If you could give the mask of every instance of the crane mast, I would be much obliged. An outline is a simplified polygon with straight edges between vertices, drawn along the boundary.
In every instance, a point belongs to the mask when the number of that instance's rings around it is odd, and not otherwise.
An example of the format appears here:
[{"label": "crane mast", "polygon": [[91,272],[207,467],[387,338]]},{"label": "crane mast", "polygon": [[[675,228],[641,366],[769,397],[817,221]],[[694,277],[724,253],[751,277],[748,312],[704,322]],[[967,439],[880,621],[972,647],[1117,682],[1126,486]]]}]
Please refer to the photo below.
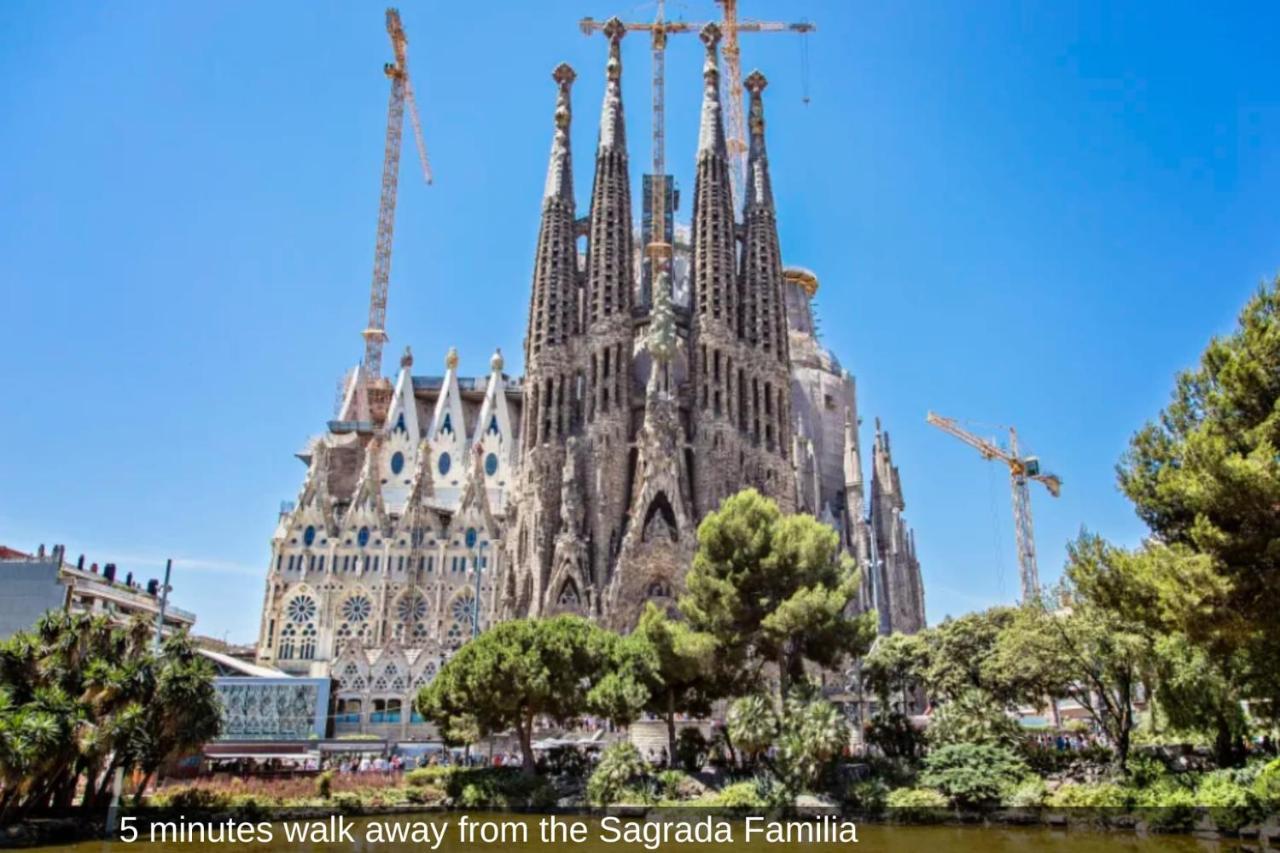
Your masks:
[{"label": "crane mast", "polygon": [[1055,499],[1060,495],[1061,481],[1055,474],[1041,473],[1040,462],[1036,456],[1020,456],[1016,430],[1009,426],[1009,447],[1007,451],[991,441],[980,437],[964,429],[955,420],[929,412],[926,419],[928,423],[974,447],[984,459],[1001,461],[1010,469],[1012,504],[1021,588],[1021,601],[1026,603],[1039,599],[1040,591],[1029,485],[1030,481],[1041,482]]},{"label": "crane mast", "polygon": [[386,312],[393,240],[398,177],[406,105],[410,113],[413,130],[425,181],[430,184],[432,179],[407,65],[407,42],[398,11],[392,7],[386,11],[386,27],[392,44],[395,62],[384,64],[384,72],[391,82],[373,273],[371,285],[368,324],[362,334],[365,342],[365,351],[362,366],[367,383],[377,382],[381,377],[382,348],[387,339],[386,328]]},{"label": "crane mast", "polygon": [[[650,32],[653,75],[652,80],[653,176],[652,211],[655,233],[645,252],[655,264],[653,268],[655,282],[660,264],[665,264],[671,256],[671,246],[664,241],[666,183],[665,160],[665,51],[669,34],[698,33],[706,24],[664,20],[664,0],[659,0],[655,19],[650,22],[629,22],[622,25],[629,30]],[[719,24],[723,34],[723,52],[726,72],[722,81],[722,99],[728,106],[726,131],[735,209],[744,197],[747,154],[745,123],[742,101],[743,88],[738,34],[742,32],[795,32],[803,34],[814,31],[816,27],[808,22],[790,23],[737,20],[737,0],[717,0],[723,7],[724,20]],[[580,20],[579,27],[586,36],[605,29],[606,24],[587,17]]]}]

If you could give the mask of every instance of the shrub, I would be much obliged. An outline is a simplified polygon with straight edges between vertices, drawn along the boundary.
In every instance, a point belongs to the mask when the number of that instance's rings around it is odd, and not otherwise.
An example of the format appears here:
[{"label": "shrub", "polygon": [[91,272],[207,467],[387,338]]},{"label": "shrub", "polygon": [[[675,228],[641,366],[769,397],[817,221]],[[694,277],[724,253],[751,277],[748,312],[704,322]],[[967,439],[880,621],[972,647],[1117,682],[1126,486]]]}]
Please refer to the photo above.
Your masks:
[{"label": "shrub", "polygon": [[721,808],[737,811],[751,811],[763,809],[767,804],[766,799],[762,797],[757,783],[753,781],[743,781],[726,786],[721,790],[715,799],[714,805]]},{"label": "shrub", "polygon": [[948,799],[946,795],[938,791],[926,788],[898,788],[889,792],[885,801],[885,805],[895,819],[907,822],[924,822],[938,819],[943,816],[948,806]]},{"label": "shrub", "polygon": [[660,772],[656,779],[661,798],[667,800],[691,800],[703,794],[703,786],[682,770],[669,769]]},{"label": "shrub", "polygon": [[321,773],[316,779],[316,793],[321,799],[328,800],[332,794],[332,786],[334,774],[332,770],[328,770]]},{"label": "shrub", "polygon": [[333,806],[339,813],[346,814],[359,814],[363,809],[363,802],[360,796],[353,792],[341,792],[333,796],[332,800]]},{"label": "shrub", "polygon": [[405,800],[410,803],[426,805],[437,804],[445,799],[445,791],[441,788],[434,785],[421,785],[408,788],[405,792]]},{"label": "shrub", "polygon": [[844,798],[846,803],[856,810],[870,816],[875,816],[883,812],[890,789],[881,779],[869,779],[851,783],[846,789]]},{"label": "shrub", "polygon": [[600,805],[607,805],[616,801],[629,782],[643,774],[646,766],[637,748],[630,741],[623,741],[606,748],[599,763],[588,781],[587,794],[589,800]]},{"label": "shrub", "polygon": [[1280,759],[1275,759],[1265,765],[1257,774],[1251,786],[1254,795],[1263,810],[1269,813],[1280,812]]},{"label": "shrub", "polygon": [[1048,797],[1047,803],[1050,807],[1060,809],[1102,809],[1125,810],[1132,805],[1132,794],[1121,786],[1110,783],[1066,783],[1061,786]]},{"label": "shrub", "polygon": [[1169,771],[1163,760],[1157,755],[1143,752],[1131,754],[1127,762],[1128,780],[1134,786],[1140,788],[1150,787],[1169,775]]},{"label": "shrub", "polygon": [[446,784],[449,778],[454,772],[454,767],[429,766],[413,769],[404,774],[404,782],[411,787],[421,787]]},{"label": "shrub", "polygon": [[1048,792],[1044,781],[1036,776],[1025,779],[1009,790],[1004,799],[1004,804],[1011,808],[1020,809],[1031,809],[1038,808],[1044,805],[1048,796]]},{"label": "shrub", "polygon": [[1185,831],[1194,827],[1196,810],[1195,797],[1192,791],[1173,780],[1162,780],[1150,789],[1140,792],[1137,799],[1149,826],[1153,829],[1161,831]]},{"label": "shrub", "polygon": [[1219,771],[1207,774],[1202,778],[1195,794],[1195,804],[1207,808],[1210,816],[1221,831],[1235,832],[1260,814],[1259,803],[1252,790],[1239,783],[1230,772]]},{"label": "shrub", "polygon": [[253,794],[241,794],[230,797],[229,809],[236,818],[246,821],[256,821],[266,817],[270,808],[277,804],[270,799]]},{"label": "shrub", "polygon": [[546,779],[526,774],[520,768],[502,767],[496,768],[455,769],[443,777],[446,794],[464,808],[522,808],[555,804],[554,789]]},{"label": "shrub", "polygon": [[168,807],[175,810],[198,811],[210,811],[226,809],[231,803],[231,794],[204,787],[192,786],[183,788],[178,788],[155,795],[151,799],[152,804],[161,807]]},{"label": "shrub", "polygon": [[676,747],[676,759],[687,773],[696,773],[701,769],[706,760],[708,749],[708,742],[699,729],[695,727],[686,727],[678,733]]},{"label": "shrub", "polygon": [[920,780],[924,786],[942,791],[958,804],[967,806],[988,805],[998,802],[1004,792],[1013,787],[1027,774],[1027,766],[1017,755],[1007,748],[988,744],[952,744],[932,751],[925,759]]},{"label": "shrub", "polygon": [[776,757],[772,765],[780,782],[792,795],[813,789],[849,741],[848,726],[843,716],[833,704],[823,699],[805,700],[797,696],[787,699],[784,716],[780,720]]}]

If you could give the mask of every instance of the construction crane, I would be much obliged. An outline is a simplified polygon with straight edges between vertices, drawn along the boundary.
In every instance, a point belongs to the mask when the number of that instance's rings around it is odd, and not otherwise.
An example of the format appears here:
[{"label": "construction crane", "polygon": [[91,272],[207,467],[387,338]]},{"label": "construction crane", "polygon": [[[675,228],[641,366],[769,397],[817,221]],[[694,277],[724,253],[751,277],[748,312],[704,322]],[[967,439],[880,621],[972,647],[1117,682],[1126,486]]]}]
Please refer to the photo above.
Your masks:
[{"label": "construction crane", "polygon": [[374,265],[371,287],[368,325],[362,334],[365,341],[365,352],[362,366],[367,383],[380,381],[382,348],[387,339],[386,328],[386,314],[404,114],[407,106],[424,179],[428,185],[432,183],[432,176],[410,78],[407,60],[407,41],[397,9],[389,8],[386,12],[386,28],[392,44],[395,62],[384,64],[384,72],[391,82]]},{"label": "construction crane", "polygon": [[[753,21],[739,21],[737,17],[737,0],[716,0],[723,8],[724,20],[719,24],[723,34],[726,72],[722,81],[722,98],[728,105],[727,145],[731,161],[731,174],[735,205],[742,200],[745,186],[747,148],[744,115],[742,105],[742,80],[738,34],[744,32],[797,32],[803,34],[816,30],[814,24]],[[665,218],[665,51],[668,35],[700,32],[705,23],[665,20],[663,0],[658,0],[655,19],[650,22],[624,22],[625,29],[650,32],[651,39],[652,69],[652,151],[654,186],[652,198],[655,237],[646,249],[648,255],[664,263],[672,249],[657,234]],[[604,30],[607,24],[586,16],[578,23],[585,36]]]},{"label": "construction crane", "polygon": [[972,446],[987,460],[999,460],[1008,466],[1011,478],[1013,511],[1020,577],[1022,602],[1027,603],[1038,599],[1040,592],[1028,482],[1033,480],[1042,483],[1054,498],[1060,496],[1061,480],[1057,475],[1042,472],[1039,459],[1034,456],[1020,456],[1016,430],[1009,426],[1009,449],[1005,450],[993,442],[975,435],[962,428],[955,420],[929,412],[926,419],[928,423]]}]

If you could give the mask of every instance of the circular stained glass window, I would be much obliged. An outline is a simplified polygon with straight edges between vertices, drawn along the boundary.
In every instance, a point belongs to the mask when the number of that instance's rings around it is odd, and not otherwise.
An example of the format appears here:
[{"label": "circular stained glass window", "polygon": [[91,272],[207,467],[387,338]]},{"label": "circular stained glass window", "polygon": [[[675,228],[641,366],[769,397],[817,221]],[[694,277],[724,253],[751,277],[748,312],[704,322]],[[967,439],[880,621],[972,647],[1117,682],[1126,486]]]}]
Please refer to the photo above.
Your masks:
[{"label": "circular stained glass window", "polygon": [[357,542],[360,547],[364,547],[368,544],[370,537],[370,531],[368,527],[361,527],[358,532],[357,537]]},{"label": "circular stained glass window", "polygon": [[451,465],[451,456],[446,452],[440,454],[438,461],[438,470],[441,475],[445,475],[449,472]]},{"label": "circular stained glass window", "polygon": [[300,624],[308,622],[314,619],[316,612],[316,605],[314,599],[304,595],[296,597],[290,601],[287,607],[287,618],[292,622]]},{"label": "circular stained glass window", "polygon": [[451,614],[453,619],[457,622],[469,624],[473,617],[473,613],[475,609],[475,599],[469,595],[463,595],[454,600],[451,606]]},{"label": "circular stained glass window", "polygon": [[498,469],[499,463],[497,455],[493,453],[489,453],[486,457],[484,463],[484,468],[487,475],[491,476],[495,475]]},{"label": "circular stained glass window", "polygon": [[390,467],[393,474],[400,474],[404,467],[405,459],[403,453],[397,451],[392,456],[390,462]]},{"label": "circular stained glass window", "polygon": [[427,611],[427,601],[420,595],[416,595],[411,598],[406,596],[399,601],[397,612],[400,620],[417,622],[425,619]]},{"label": "circular stained glass window", "polygon": [[357,595],[346,600],[341,607],[341,614],[343,619],[349,622],[358,623],[365,621],[371,613],[372,608],[369,599],[362,595]]},{"label": "circular stained glass window", "polygon": [[305,545],[309,547],[313,544],[316,537],[316,530],[314,526],[309,526],[305,529],[303,539]]},{"label": "circular stained glass window", "polygon": [[478,539],[478,531],[474,528],[467,528],[464,535],[464,540],[467,548],[471,549],[475,547]]}]

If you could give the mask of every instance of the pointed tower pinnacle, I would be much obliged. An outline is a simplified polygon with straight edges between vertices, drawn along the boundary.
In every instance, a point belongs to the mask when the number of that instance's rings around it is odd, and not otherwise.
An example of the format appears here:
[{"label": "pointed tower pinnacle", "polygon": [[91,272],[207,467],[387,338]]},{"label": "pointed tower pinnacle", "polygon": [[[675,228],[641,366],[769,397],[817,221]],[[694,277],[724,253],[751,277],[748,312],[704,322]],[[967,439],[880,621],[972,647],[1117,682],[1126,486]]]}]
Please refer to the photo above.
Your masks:
[{"label": "pointed tower pinnacle", "polygon": [[555,126],[548,167],[534,267],[529,319],[526,340],[526,360],[531,372],[536,368],[544,350],[567,342],[576,329],[576,284],[577,254],[574,238],[575,207],[573,194],[570,146],[570,127],[571,119],[570,90],[576,75],[570,66],[562,63],[552,74],[558,86],[557,102],[554,116]]},{"label": "pointed tower pinnacle", "polygon": [[726,146],[719,92],[719,75],[717,49],[722,33],[718,25],[713,22],[703,27],[699,35],[706,48],[703,72],[705,86],[701,117],[698,152],[700,160],[704,152],[710,152],[721,157],[726,155]]},{"label": "pointed tower pinnacle", "polygon": [[699,316],[700,332],[705,333],[715,324],[725,333],[718,345],[726,345],[736,337],[739,325],[736,292],[735,225],[719,88],[717,49],[721,32],[716,24],[708,23],[699,34],[706,47],[706,58],[703,71],[704,87],[695,183],[692,227],[694,308]]},{"label": "pointed tower pinnacle", "polygon": [[767,78],[759,71],[755,69],[744,81],[744,87],[750,95],[749,120],[749,132],[750,136],[748,162],[747,204],[755,204],[773,207],[773,199],[768,169],[764,132],[765,126],[762,98],[762,93],[767,85]]},{"label": "pointed tower pinnacle", "polygon": [[568,63],[562,63],[553,70],[553,78],[559,87],[554,118],[556,128],[553,137],[544,196],[548,200],[554,198],[567,199],[572,203],[573,196],[570,141],[571,109],[570,90],[577,74]]},{"label": "pointed tower pinnacle", "polygon": [[[629,174],[621,83],[620,43],[627,30],[616,16],[606,23],[604,30],[609,39],[605,94],[601,114],[588,232],[586,307],[586,324],[590,329],[600,321],[626,314],[629,329],[633,279],[631,258],[633,241]],[[599,345],[614,346],[618,341],[601,341]],[[600,328],[593,328],[592,337],[599,337]]]}]

